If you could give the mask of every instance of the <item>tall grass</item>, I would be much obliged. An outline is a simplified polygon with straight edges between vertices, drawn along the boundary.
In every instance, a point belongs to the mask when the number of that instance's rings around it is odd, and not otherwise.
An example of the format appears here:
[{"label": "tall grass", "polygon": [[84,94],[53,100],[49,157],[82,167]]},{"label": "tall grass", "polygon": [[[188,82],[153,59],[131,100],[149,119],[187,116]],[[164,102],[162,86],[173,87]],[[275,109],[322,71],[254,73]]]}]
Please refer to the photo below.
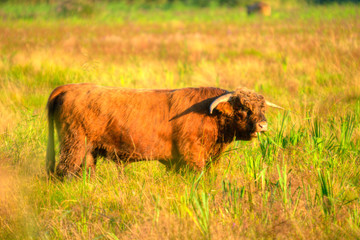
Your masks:
[{"label": "tall grass", "polygon": [[[360,238],[359,198],[360,190],[360,102],[359,13],[358,6],[338,6],[294,8],[274,8],[273,15],[268,18],[257,16],[248,18],[243,10],[226,8],[149,10],[135,9],[128,12],[120,8],[106,8],[88,18],[52,16],[46,6],[34,5],[21,15],[22,6],[8,4],[1,7],[0,43],[0,239],[229,239],[308,238],[313,239]],[[175,88],[205,86],[216,86],[230,90],[240,86],[254,89],[287,110],[268,109],[266,115],[270,130],[251,142],[236,142],[227,149],[218,163],[201,172],[194,172],[185,168],[179,172],[169,171],[157,161],[133,163],[120,172],[114,164],[104,159],[98,160],[96,176],[86,169],[80,179],[69,179],[62,182],[47,179],[45,171],[45,158],[47,135],[45,105],[51,90],[60,84],[90,82],[103,85],[136,88]]]}]

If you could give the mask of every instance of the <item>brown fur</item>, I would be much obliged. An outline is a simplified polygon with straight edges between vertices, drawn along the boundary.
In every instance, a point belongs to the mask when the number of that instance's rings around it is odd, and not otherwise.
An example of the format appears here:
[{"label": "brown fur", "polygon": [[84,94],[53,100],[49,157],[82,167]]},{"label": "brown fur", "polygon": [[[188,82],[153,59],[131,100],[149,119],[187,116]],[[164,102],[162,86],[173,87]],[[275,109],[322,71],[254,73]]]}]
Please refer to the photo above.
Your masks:
[{"label": "brown fur", "polygon": [[269,4],[262,2],[256,2],[250,5],[247,5],[247,14],[250,15],[254,13],[258,13],[263,15],[266,16],[270,16],[271,14],[271,8]]},{"label": "brown fur", "polygon": [[264,116],[265,108],[264,97],[248,90],[240,89],[235,91],[231,101],[220,103],[210,115],[209,106],[218,97],[229,92],[218,88],[188,88],[173,90],[139,90],[98,86],[90,84],[71,84],[58,87],[51,94],[48,101],[49,137],[47,156],[47,170],[50,175],[55,169],[54,138],[54,123],[55,121],[60,143],[60,159],[56,169],[56,174],[60,177],[78,173],[86,161],[86,165],[94,171],[97,158],[101,156],[109,158],[118,163],[127,163],[136,161],[157,159],[168,166],[173,165],[179,166],[185,163],[195,169],[202,169],[210,158],[216,159],[228,144],[235,140],[251,140],[255,133],[260,131],[258,123],[267,123]]}]

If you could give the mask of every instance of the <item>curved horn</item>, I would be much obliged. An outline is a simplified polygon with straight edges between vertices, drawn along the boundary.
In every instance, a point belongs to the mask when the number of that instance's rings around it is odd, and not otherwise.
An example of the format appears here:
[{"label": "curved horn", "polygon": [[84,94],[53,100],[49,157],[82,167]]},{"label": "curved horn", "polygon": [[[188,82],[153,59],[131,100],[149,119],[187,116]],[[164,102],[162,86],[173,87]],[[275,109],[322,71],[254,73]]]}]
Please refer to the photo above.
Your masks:
[{"label": "curved horn", "polygon": [[285,109],[275,104],[268,101],[266,101],[266,104],[270,107],[278,108],[281,109],[285,110]]},{"label": "curved horn", "polygon": [[217,106],[217,105],[223,102],[228,102],[231,97],[233,93],[231,92],[229,93],[228,93],[217,98],[211,103],[210,108],[210,113],[211,115],[213,111]]}]

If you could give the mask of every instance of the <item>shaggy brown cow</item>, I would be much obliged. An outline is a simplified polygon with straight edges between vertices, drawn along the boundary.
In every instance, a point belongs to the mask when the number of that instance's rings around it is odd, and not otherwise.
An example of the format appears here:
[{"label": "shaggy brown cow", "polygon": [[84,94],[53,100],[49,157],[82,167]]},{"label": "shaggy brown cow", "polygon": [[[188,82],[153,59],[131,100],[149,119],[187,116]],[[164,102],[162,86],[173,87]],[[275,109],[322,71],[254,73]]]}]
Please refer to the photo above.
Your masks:
[{"label": "shaggy brown cow", "polygon": [[270,16],[271,14],[271,8],[269,4],[262,2],[256,2],[254,3],[246,6],[247,8],[247,14],[250,15],[254,13],[259,13],[265,16]]},{"label": "shaggy brown cow", "polygon": [[266,101],[263,96],[245,89],[238,89],[232,92],[217,88],[189,88],[170,90],[140,90],[98,86],[91,84],[71,84],[58,87],[50,94],[47,106],[48,110],[49,132],[47,155],[47,170],[50,175],[55,169],[54,136],[54,123],[55,121],[60,143],[60,160],[56,170],[56,175],[60,177],[76,174],[80,171],[86,160],[86,165],[94,171],[97,157],[101,156],[109,158],[118,163],[127,163],[136,161],[156,159],[168,166],[181,166],[183,162],[195,169],[202,169],[209,159],[216,159],[228,144],[235,140],[251,140],[256,134],[267,130],[267,122],[264,115],[266,104],[275,107],[279,107]]}]

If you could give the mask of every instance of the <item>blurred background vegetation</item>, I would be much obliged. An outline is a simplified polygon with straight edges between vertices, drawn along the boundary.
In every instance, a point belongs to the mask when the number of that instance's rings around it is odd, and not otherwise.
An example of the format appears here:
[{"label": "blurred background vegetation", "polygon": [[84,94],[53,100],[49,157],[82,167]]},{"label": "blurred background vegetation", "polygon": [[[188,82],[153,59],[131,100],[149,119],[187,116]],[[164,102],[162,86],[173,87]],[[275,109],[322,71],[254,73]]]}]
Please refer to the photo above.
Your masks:
[{"label": "blurred background vegetation", "polygon": [[[61,2],[65,3],[65,2],[90,4],[98,2],[103,2],[121,3],[133,5],[144,6],[151,6],[174,5],[178,4],[194,6],[200,6],[200,7],[224,5],[229,6],[243,6],[249,3],[255,1],[247,0],[100,0],[40,0],[0,0],[0,3],[6,3],[4,2],[13,3],[33,3],[31,4],[39,3],[54,4]],[[289,2],[294,3],[301,3],[305,2],[310,3],[321,3],[319,4],[326,3],[335,2],[340,4],[343,3],[353,2],[358,3],[360,0],[266,0],[267,3],[279,2],[282,4]]]},{"label": "blurred background vegetation", "polygon": [[[92,15],[97,10],[98,5],[110,4],[119,5],[126,9],[127,8],[139,8],[143,9],[156,8],[160,8],[165,9],[170,8],[193,7],[217,7],[221,6],[230,7],[244,7],[251,3],[256,2],[256,0],[103,0],[105,1],[99,0],[0,0],[0,6],[6,4],[24,4],[35,5],[41,4],[53,7],[59,15],[70,15],[74,14],[87,15]],[[360,0],[267,0],[263,2],[269,3],[272,6],[295,6],[311,4],[330,4],[355,3],[359,3]]]},{"label": "blurred background vegetation", "polygon": [[[120,15],[125,13],[127,19],[129,13],[138,10],[142,11],[159,10],[172,12],[175,11],[185,11],[191,9],[217,9],[221,8],[234,9],[239,9],[239,15],[244,14],[246,6],[257,1],[255,0],[106,0],[102,1],[98,0],[0,0],[0,20],[7,20],[22,19],[26,20],[39,19],[47,20],[67,17],[76,18],[88,18],[95,17],[100,19],[103,17],[111,21],[122,18]],[[285,17],[278,14],[283,14],[290,9],[302,9],[314,6],[325,5],[354,5],[360,2],[360,0],[263,0],[271,6],[273,13],[278,13],[272,18]]]}]

